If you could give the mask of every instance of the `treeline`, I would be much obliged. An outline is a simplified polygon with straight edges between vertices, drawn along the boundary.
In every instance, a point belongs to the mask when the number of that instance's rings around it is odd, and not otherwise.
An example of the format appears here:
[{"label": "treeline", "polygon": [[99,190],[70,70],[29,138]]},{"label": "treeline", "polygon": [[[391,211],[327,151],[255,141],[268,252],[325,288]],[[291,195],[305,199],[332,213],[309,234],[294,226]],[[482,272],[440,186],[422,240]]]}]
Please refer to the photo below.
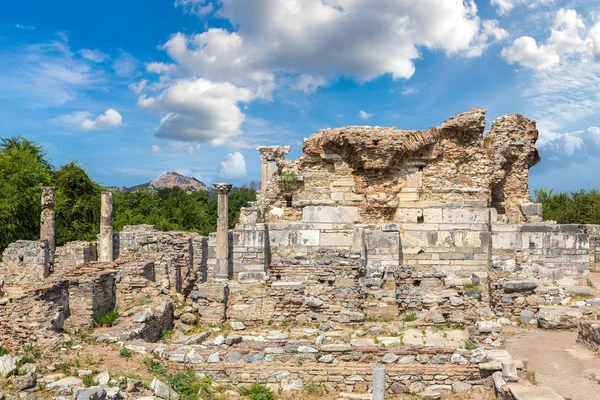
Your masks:
[{"label": "treeline", "polygon": [[[18,136],[10,138],[0,138],[0,254],[8,244],[20,239],[27,240],[39,239],[41,203],[41,186],[55,186],[56,240],[57,246],[73,240],[95,240],[99,231],[101,186],[94,182],[76,162],[72,161],[58,168],[50,163],[42,146]],[[174,230],[195,231],[204,235],[216,230],[217,210],[217,199],[210,200],[206,192],[194,192],[190,194],[178,188],[159,190],[156,194],[146,190],[130,192],[113,192],[113,228],[120,231],[125,225],[140,224],[151,224],[162,230]],[[231,228],[239,220],[239,209],[257,197],[254,189],[239,188],[229,194],[229,219]]]},{"label": "treeline", "polygon": [[600,193],[594,189],[588,191],[583,189],[577,192],[566,193],[564,192],[555,192],[552,190],[534,189],[535,201],[543,204],[543,218],[548,221],[553,220],[560,224],[600,224]]}]

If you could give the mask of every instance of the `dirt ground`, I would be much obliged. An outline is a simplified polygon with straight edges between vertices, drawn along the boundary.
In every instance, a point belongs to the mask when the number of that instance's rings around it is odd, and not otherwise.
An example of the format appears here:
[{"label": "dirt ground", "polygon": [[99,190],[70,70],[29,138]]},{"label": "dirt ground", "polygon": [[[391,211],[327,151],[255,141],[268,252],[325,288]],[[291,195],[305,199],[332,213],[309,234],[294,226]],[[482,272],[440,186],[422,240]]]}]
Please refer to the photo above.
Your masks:
[{"label": "dirt ground", "polygon": [[514,359],[528,360],[528,370],[535,372],[536,381],[541,384],[552,387],[558,393],[564,397],[574,400],[585,400],[600,399],[600,383],[593,377],[597,374],[600,379],[600,357],[583,345],[576,342],[577,331],[546,331],[529,329],[531,330],[521,330],[507,338],[507,349]]}]

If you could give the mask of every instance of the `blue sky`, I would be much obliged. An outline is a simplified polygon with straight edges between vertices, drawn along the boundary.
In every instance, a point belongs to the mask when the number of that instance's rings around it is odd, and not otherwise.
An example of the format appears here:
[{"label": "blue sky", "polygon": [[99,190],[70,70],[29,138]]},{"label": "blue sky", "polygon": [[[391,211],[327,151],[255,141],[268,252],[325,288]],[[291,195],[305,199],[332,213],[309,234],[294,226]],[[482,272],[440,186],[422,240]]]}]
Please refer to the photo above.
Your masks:
[{"label": "blue sky", "polygon": [[22,0],[3,5],[0,20],[0,136],[21,135],[44,144],[55,166],[77,159],[93,178],[104,185],[130,186],[148,181],[166,171],[176,171],[207,182],[231,181],[238,185],[260,177],[259,145],[291,144],[291,157],[300,156],[302,139],[322,128],[350,125],[396,126],[402,129],[425,129],[473,106],[488,109],[488,124],[502,114],[521,113],[538,121],[542,162],[531,170],[531,186],[569,190],[599,187],[600,153],[600,5],[596,1],[522,0],[420,0],[174,0],[168,1],[140,0],[91,2]]}]

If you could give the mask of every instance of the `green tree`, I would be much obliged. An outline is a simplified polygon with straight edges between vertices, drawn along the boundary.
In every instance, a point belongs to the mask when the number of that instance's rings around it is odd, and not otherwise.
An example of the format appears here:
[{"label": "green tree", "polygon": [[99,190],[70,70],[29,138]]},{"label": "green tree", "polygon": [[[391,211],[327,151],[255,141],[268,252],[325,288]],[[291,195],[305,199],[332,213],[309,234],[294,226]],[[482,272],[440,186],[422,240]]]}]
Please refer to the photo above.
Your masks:
[{"label": "green tree", "polygon": [[34,240],[39,238],[41,203],[41,187],[50,184],[52,179],[52,169],[41,147],[18,136],[8,139],[0,138],[0,253],[9,244],[19,239]]},{"label": "green tree", "polygon": [[573,192],[569,193],[561,192],[556,193],[552,190],[534,189],[535,201],[541,203],[543,207],[543,216],[545,220],[554,220],[561,224],[565,224],[569,223],[576,224],[600,224],[600,193],[594,189],[587,191],[583,189],[577,192]]},{"label": "green tree", "polygon": [[56,190],[55,198],[56,226],[56,241],[58,246],[70,241],[81,240],[90,241],[95,240],[99,231],[100,211],[100,195],[101,189],[87,174],[79,165],[72,161],[61,167],[55,174],[54,183]]},{"label": "green tree", "polygon": [[[235,190],[229,194],[228,203],[228,215],[229,225],[230,229],[233,229],[239,220],[240,212],[240,208],[248,206],[248,202],[252,202],[256,200],[256,190],[249,188],[240,188]],[[215,208],[215,215],[216,213],[216,206]]]}]

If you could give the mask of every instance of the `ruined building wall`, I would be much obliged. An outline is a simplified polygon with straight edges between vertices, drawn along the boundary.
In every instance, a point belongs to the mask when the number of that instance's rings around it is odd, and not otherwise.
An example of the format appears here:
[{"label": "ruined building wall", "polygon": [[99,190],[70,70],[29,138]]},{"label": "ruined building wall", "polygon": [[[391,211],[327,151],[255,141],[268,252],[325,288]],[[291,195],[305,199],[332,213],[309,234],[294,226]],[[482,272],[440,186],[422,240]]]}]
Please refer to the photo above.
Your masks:
[{"label": "ruined building wall", "polygon": [[50,263],[49,246],[46,241],[26,241],[20,240],[9,245],[4,251],[2,257],[2,262],[0,265],[0,275],[7,283],[32,282],[38,282],[49,276],[51,267]]},{"label": "ruined building wall", "polygon": [[82,266],[94,261],[97,261],[97,242],[73,241],[75,242],[70,242],[56,248],[55,259],[55,271],[76,266]]},{"label": "ruined building wall", "polygon": [[206,250],[205,239],[196,233],[180,232],[161,232],[148,225],[140,225],[138,226],[126,226],[122,232],[118,232],[113,235],[114,241],[115,257],[123,257],[127,259],[133,259],[149,261],[153,261],[156,281],[160,283],[165,287],[180,293],[189,294],[197,278],[205,274],[206,267],[205,263],[208,258],[202,253]]},{"label": "ruined building wall", "polygon": [[[511,222],[524,222],[528,218],[522,214],[519,203],[530,203],[527,182],[528,169],[540,159],[534,146],[537,137],[535,122],[518,115],[505,116],[495,121],[489,134],[484,138],[485,109],[473,109],[450,118],[440,126],[420,131],[405,131],[392,128],[364,127],[349,127],[323,130],[304,140],[303,155],[297,160],[277,160],[278,174],[294,173],[298,175],[298,188],[289,190],[276,176],[261,193],[257,205],[263,207],[266,221],[306,221],[306,207],[323,206],[342,208],[356,208],[357,218],[363,223],[399,222],[398,209],[424,201],[481,202],[483,207],[495,206],[501,214],[506,213]],[[293,207],[283,207],[285,194],[293,194]]]}]

